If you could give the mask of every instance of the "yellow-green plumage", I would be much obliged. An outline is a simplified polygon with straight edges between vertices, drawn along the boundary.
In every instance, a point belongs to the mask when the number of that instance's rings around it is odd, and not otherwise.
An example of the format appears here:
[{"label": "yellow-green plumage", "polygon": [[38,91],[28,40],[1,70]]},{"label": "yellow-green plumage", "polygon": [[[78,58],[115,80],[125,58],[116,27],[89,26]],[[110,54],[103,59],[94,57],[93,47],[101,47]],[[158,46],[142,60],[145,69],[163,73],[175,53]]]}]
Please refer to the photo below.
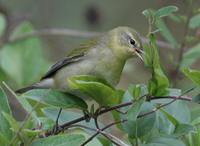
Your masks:
[{"label": "yellow-green plumage", "polygon": [[102,78],[106,80],[111,84],[115,86],[119,82],[122,70],[125,64],[126,60],[134,56],[138,55],[142,52],[140,39],[136,31],[128,27],[118,27],[102,35],[97,38],[93,39],[82,45],[78,48],[68,53],[67,57],[63,58],[50,68],[50,69],[40,82],[28,87],[18,90],[18,92],[24,92],[31,89],[38,88],[50,88],[62,90],[64,91],[68,90],[67,79],[68,78],[75,75],[93,75],[99,78]]}]

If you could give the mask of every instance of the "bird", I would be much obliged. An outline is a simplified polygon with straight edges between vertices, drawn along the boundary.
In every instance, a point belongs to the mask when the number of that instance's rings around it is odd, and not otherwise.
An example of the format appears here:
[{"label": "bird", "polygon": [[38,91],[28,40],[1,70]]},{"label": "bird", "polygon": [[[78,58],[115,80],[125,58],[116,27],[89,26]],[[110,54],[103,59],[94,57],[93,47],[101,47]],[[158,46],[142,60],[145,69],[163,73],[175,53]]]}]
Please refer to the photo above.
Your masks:
[{"label": "bird", "polygon": [[91,75],[105,80],[114,87],[119,83],[123,68],[127,60],[131,58],[138,57],[143,60],[142,54],[144,53],[141,40],[139,33],[132,28],[124,26],[120,26],[115,28],[114,28],[109,31],[89,40],[82,44],[78,47],[67,54],[66,56],[59,60],[53,65],[50,68],[47,72],[41,79],[40,81],[31,85],[17,90],[16,93],[23,93],[33,89],[56,89],[62,91],[68,91],[69,87],[67,81],[67,79],[73,76],[80,75]]}]

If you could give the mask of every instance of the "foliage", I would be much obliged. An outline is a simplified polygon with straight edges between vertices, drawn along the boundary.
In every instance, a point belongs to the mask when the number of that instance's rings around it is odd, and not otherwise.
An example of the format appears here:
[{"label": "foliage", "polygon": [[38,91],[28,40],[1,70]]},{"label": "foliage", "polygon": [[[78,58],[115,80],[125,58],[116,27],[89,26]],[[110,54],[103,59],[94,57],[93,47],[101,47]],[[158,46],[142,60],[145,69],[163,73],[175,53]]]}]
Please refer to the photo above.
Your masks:
[{"label": "foliage", "polygon": [[[194,30],[200,28],[200,24],[199,13],[192,13],[192,16],[187,16],[187,21],[183,20],[180,14],[173,14],[179,9],[175,6],[168,6],[156,10],[148,9],[142,12],[147,18],[149,23],[148,42],[144,44],[145,54],[144,59],[146,67],[151,71],[151,77],[146,84],[130,84],[127,90],[123,90],[113,87],[104,80],[89,75],[74,76],[66,80],[70,88],[79,93],[64,93],[59,91],[48,89],[37,89],[29,91],[21,95],[16,95],[12,89],[7,84],[3,83],[0,89],[0,145],[21,145],[30,146],[70,145],[77,146],[89,142],[87,145],[96,145],[96,146],[117,144],[124,146],[132,145],[137,146],[196,146],[200,145],[200,121],[199,94],[191,98],[185,95],[182,89],[172,88],[174,81],[163,68],[160,61],[159,48],[156,37],[158,33],[173,47],[180,50],[180,58],[175,66],[175,73],[181,75],[180,70],[188,78],[195,83],[195,87],[200,88],[200,71],[188,68],[199,59],[200,46],[198,42],[192,45],[191,49],[183,52],[186,43],[192,42],[186,42],[187,34],[186,32],[183,41],[179,43],[170,29],[165,22],[165,19],[175,20],[177,24],[185,23],[188,30],[190,29]],[[38,37],[30,37],[18,40],[24,34],[34,32],[33,26],[29,22],[24,22],[14,29],[10,37],[13,42],[8,41],[1,46],[0,55],[0,79],[4,80],[11,84],[12,88],[19,87],[33,83],[44,73],[49,65],[48,61],[43,55],[42,51],[43,47],[42,42]],[[10,100],[15,101],[18,105],[17,110],[22,109],[26,115],[22,122],[13,116],[14,112],[11,107]],[[97,120],[103,113],[110,113],[113,117],[113,121],[109,124],[105,122],[101,123]],[[4,16],[0,14],[0,35],[3,35],[6,24]],[[112,135],[108,128],[116,126],[120,134],[125,136],[118,138]],[[60,107],[64,110],[57,121],[57,117]],[[188,106],[187,102],[182,100],[191,101],[195,108]],[[55,128],[56,121],[60,126]],[[90,100],[96,103],[91,105]]]}]

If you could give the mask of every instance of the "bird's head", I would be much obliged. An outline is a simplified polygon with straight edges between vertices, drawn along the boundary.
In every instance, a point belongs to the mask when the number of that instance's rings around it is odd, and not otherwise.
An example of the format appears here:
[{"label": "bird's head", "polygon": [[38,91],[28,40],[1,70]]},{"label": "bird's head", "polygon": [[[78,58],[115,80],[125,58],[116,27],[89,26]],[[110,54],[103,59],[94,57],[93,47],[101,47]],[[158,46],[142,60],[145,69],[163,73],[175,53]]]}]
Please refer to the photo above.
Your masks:
[{"label": "bird's head", "polygon": [[109,45],[110,43],[110,47],[117,56],[127,59],[133,57],[133,56],[137,56],[141,59],[143,60],[142,56],[143,52],[141,40],[139,35],[134,29],[127,27],[118,27],[111,30],[110,30],[108,34],[110,38],[109,41],[110,39]]}]

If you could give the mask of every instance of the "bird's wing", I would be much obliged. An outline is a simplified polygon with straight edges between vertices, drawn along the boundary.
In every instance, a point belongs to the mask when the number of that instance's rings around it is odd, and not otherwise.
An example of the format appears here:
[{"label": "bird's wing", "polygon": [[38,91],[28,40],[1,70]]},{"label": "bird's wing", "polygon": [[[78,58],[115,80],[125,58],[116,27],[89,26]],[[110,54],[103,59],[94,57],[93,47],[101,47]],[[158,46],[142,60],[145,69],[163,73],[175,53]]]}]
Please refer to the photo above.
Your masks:
[{"label": "bird's wing", "polygon": [[42,80],[48,78],[52,76],[59,70],[63,67],[69,65],[69,64],[77,62],[83,59],[83,58],[87,53],[88,51],[94,47],[97,43],[96,39],[95,39],[91,41],[90,41],[85,44],[82,44],[80,47],[73,50],[69,53],[68,53],[67,57],[64,58],[60,60],[52,66],[49,70],[41,79]]},{"label": "bird's wing", "polygon": [[63,67],[68,65],[72,63],[80,61],[83,57],[84,55],[84,53],[80,53],[82,54],[74,55],[76,56],[66,57],[64,58],[55,63],[49,70],[41,79],[42,80],[48,78],[52,76],[59,70]]}]

